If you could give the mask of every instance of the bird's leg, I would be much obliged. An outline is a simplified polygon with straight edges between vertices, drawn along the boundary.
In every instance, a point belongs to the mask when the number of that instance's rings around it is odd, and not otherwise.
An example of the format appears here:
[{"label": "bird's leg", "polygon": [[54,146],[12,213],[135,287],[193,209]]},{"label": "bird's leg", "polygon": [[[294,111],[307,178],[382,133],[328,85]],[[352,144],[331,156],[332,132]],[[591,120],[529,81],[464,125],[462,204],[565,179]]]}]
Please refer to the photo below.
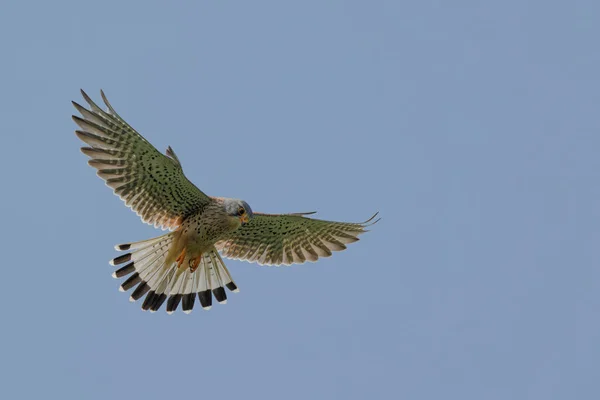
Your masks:
[{"label": "bird's leg", "polygon": [[200,255],[190,260],[190,265],[189,263],[190,271],[192,273],[196,271],[199,266],[200,262],[202,258],[202,254],[200,254]]},{"label": "bird's leg", "polygon": [[185,258],[186,254],[186,248],[184,247],[180,254],[175,261],[177,262],[177,267],[179,268],[182,264]]}]

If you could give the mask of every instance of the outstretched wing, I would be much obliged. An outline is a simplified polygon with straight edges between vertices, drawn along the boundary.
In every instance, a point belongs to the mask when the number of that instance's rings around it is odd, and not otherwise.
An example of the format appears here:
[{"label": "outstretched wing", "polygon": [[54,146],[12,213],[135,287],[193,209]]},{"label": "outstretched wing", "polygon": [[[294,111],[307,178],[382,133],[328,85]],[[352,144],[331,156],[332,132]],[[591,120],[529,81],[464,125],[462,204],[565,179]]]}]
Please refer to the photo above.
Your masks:
[{"label": "outstretched wing", "polygon": [[281,265],[300,264],[306,261],[315,261],[320,257],[330,257],[333,251],[340,251],[346,249],[346,244],[358,241],[358,236],[366,231],[365,227],[376,223],[377,213],[368,220],[362,223],[350,223],[327,221],[309,218],[302,216],[308,214],[281,214],[277,215],[254,213],[254,217],[249,222],[230,234],[224,239],[214,244],[224,257],[252,262],[256,262],[261,265]]},{"label": "outstretched wing", "polygon": [[100,92],[108,110],[104,111],[93,102],[86,93],[81,90],[83,97],[90,107],[90,111],[75,102],[72,103],[82,116],[72,116],[81,129],[76,131],[76,136],[91,147],[82,147],[82,152],[91,158],[87,163],[97,169],[97,173],[132,210],[145,222],[164,229],[175,229],[181,222],[184,217],[200,209],[209,202],[210,198],[201,191],[185,177],[180,162],[170,146],[166,156],[162,154],[119,116],[108,102],[103,92]]}]

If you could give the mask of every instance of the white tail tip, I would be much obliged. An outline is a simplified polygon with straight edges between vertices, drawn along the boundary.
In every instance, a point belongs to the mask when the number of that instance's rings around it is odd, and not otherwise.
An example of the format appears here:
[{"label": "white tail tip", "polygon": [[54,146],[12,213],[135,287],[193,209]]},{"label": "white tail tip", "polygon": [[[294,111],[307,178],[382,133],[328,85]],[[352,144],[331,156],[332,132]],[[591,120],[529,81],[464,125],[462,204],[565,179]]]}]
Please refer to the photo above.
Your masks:
[{"label": "white tail tip", "polygon": [[184,310],[183,312],[186,314],[189,314],[193,311],[191,310]]},{"label": "white tail tip", "polygon": [[120,293],[121,292],[125,292],[125,291],[121,285],[119,288]]},{"label": "white tail tip", "polygon": [[202,307],[203,309],[208,311],[209,310],[213,307],[212,306],[208,306],[206,307]]}]

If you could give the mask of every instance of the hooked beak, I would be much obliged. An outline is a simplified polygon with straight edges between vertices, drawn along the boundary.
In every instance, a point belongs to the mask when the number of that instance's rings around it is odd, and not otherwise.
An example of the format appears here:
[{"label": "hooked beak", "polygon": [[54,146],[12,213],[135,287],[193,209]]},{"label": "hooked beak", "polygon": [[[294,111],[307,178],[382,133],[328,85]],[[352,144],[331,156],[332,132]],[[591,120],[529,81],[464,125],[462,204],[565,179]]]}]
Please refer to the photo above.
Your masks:
[{"label": "hooked beak", "polygon": [[242,225],[244,225],[248,223],[249,222],[249,218],[247,213],[243,214],[245,215],[240,216],[240,220]]}]

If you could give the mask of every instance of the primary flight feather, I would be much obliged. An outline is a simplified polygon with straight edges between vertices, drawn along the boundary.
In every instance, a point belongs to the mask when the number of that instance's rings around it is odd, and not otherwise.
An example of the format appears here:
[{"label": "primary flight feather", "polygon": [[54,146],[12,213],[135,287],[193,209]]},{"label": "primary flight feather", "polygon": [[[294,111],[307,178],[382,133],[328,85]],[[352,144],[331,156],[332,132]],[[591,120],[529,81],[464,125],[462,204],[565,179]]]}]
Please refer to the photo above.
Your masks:
[{"label": "primary flight feather", "polygon": [[192,311],[197,297],[204,310],[211,308],[213,296],[220,304],[227,301],[226,289],[235,292],[239,291],[221,257],[243,260],[264,265],[282,265],[299,264],[330,256],[333,251],[345,250],[346,244],[356,242],[367,226],[376,223],[375,215],[363,223],[350,223],[319,220],[306,217],[310,213],[276,214],[254,213],[249,205],[243,200],[208,196],[186,178],[179,159],[170,147],[162,154],[119,116],[101,91],[101,96],[108,110],[100,109],[85,92],[81,92],[90,109],[72,102],[81,116],[72,116],[79,129],[75,134],[89,146],[80,150],[91,159],[87,162],[116,194],[147,223],[172,231],[164,235],[148,240],[114,246],[117,250],[128,252],[110,261],[111,265],[120,266],[112,275],[116,278],[127,277],[120,287],[123,292],[134,288],[130,300],[135,301],[144,297],[142,310],[156,311],[167,301],[166,310],[170,314],[180,306],[186,314]]}]

